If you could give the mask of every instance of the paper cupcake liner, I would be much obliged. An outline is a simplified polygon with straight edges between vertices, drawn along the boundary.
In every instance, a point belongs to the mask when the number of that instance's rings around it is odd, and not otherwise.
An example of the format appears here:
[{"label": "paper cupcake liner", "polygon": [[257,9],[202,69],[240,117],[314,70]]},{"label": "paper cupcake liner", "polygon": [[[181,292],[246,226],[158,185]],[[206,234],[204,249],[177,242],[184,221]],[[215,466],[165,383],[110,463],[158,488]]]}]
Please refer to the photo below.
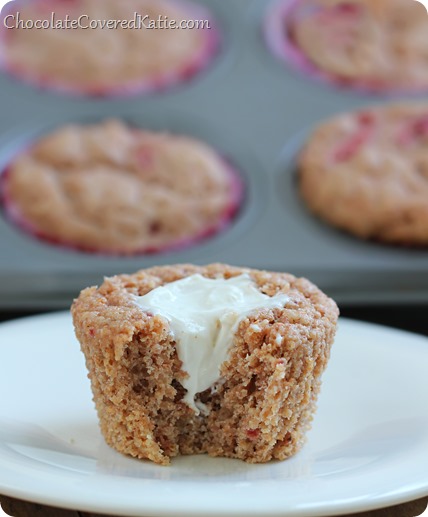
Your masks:
[{"label": "paper cupcake liner", "polygon": [[[6,5],[2,12],[0,34],[0,69],[15,78],[39,88],[53,91],[59,93],[80,96],[105,97],[119,97],[162,92],[189,82],[210,65],[220,51],[221,43],[221,34],[216,21],[211,12],[201,6],[182,0],[174,0],[174,3],[180,5],[190,18],[208,20],[211,28],[198,29],[203,31],[205,36],[203,44],[198,48],[185,65],[177,69],[165,71],[144,79],[128,81],[117,84],[72,85],[67,82],[58,80],[47,75],[33,73],[7,61],[5,50],[7,43],[7,30],[4,25],[4,20],[7,15],[14,12],[18,3],[24,4],[30,0],[14,0],[13,5]],[[49,0],[54,4],[62,0]]]},{"label": "paper cupcake liner", "polygon": [[14,201],[8,189],[8,181],[11,174],[10,165],[0,174],[0,199],[6,219],[25,233],[41,241],[66,249],[81,252],[115,257],[120,256],[151,255],[183,250],[195,246],[224,231],[232,224],[239,212],[244,200],[245,185],[240,173],[226,158],[222,158],[226,171],[229,176],[230,194],[227,206],[216,222],[208,226],[201,231],[192,236],[174,240],[163,246],[146,246],[133,250],[111,250],[81,245],[67,240],[52,236],[36,227],[31,221],[26,218]]},{"label": "paper cupcake liner", "polygon": [[295,14],[302,0],[280,0],[270,8],[264,21],[263,30],[266,43],[271,52],[282,61],[310,78],[336,87],[356,90],[362,93],[404,95],[422,93],[428,90],[428,85],[417,85],[406,88],[376,80],[352,79],[342,77],[321,69],[315,64],[309,58],[293,39],[290,30],[295,20]]}]

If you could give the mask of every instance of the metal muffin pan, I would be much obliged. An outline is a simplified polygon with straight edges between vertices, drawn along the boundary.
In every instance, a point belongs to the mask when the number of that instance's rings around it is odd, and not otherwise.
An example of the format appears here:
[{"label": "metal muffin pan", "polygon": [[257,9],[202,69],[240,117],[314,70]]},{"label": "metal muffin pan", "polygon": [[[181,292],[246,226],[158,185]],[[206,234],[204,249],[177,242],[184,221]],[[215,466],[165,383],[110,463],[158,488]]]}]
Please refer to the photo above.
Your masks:
[{"label": "metal muffin pan", "polygon": [[[173,262],[189,262],[197,259],[203,262],[210,261],[210,257],[218,251],[230,248],[239,241],[240,237],[251,229],[267,202],[267,185],[261,173],[261,166],[249,148],[242,147],[238,139],[233,139],[222,131],[216,131],[205,121],[190,117],[186,114],[158,108],[154,111],[149,109],[129,112],[111,109],[108,116],[118,118],[132,127],[189,135],[208,143],[229,162],[241,178],[244,188],[244,199],[238,213],[227,228],[215,235],[181,250],[128,257],[119,257],[78,251],[43,241],[17,227],[3,216],[0,220],[0,234],[9,245],[2,250],[1,260],[3,267],[8,273],[2,280],[2,292],[9,296],[23,297],[32,292],[29,286],[36,285],[36,294],[46,296],[60,291],[75,290],[77,285],[81,288],[90,283],[99,282],[101,275],[110,275],[125,271],[132,271],[142,267]],[[0,158],[0,170],[4,170],[12,158],[29,147],[32,142],[68,123],[88,124],[100,122],[105,118],[103,115],[86,113],[79,116],[56,117],[56,119],[37,126],[29,124],[25,128],[7,136],[7,141],[0,143],[3,152]]]},{"label": "metal muffin pan", "polygon": [[5,75],[0,75],[0,104],[2,111],[0,122],[0,169],[33,140],[68,122],[88,122],[117,117],[141,127],[187,134],[206,141],[231,161],[242,175],[246,186],[246,198],[240,212],[230,227],[214,237],[181,251],[124,258],[102,256],[64,249],[35,239],[0,217],[0,307],[45,308],[67,307],[83,286],[101,284],[103,276],[134,271],[157,264],[192,262],[198,264],[219,261],[243,266],[284,271],[308,277],[340,303],[423,302],[428,301],[428,250],[399,248],[361,241],[325,225],[309,214],[299,197],[296,181],[296,156],[314,124],[337,113],[383,102],[387,98],[332,87],[315,81],[287,66],[270,53],[264,42],[261,25],[269,3],[262,0],[199,1],[213,11],[223,32],[223,50],[210,68],[190,82],[168,92],[119,99],[72,97],[34,89]]}]

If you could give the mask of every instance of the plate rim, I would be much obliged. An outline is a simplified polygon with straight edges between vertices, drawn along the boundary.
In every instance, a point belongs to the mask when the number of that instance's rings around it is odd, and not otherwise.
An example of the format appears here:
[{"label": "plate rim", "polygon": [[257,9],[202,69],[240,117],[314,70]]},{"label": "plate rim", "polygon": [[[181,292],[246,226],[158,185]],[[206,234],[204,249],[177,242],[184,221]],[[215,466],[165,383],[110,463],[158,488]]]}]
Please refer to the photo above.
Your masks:
[{"label": "plate rim", "polygon": [[[76,501],[74,491],[70,496],[66,490],[60,494],[54,494],[46,492],[41,494],[38,490],[28,486],[24,489],[4,482],[0,479],[0,494],[40,504],[73,510],[115,514],[131,517],[139,516],[143,513],[155,517],[210,516],[235,517],[244,514],[249,517],[261,515],[260,509],[241,508],[235,507],[231,510],[224,512],[218,509],[208,511],[199,507],[180,509],[165,506],[153,505],[150,500],[144,501],[143,506],[123,506],[123,498],[115,504],[109,501],[108,509],[101,501],[100,493],[92,497],[87,495]],[[297,507],[270,508],[262,514],[267,517],[291,516],[302,517],[321,517],[368,511],[410,502],[428,496],[428,484],[424,481],[420,486],[404,487],[400,492],[394,489],[392,494],[387,492],[358,501],[355,497],[333,501],[329,501],[315,507],[304,505]],[[368,322],[340,317],[339,326],[345,324],[351,328],[356,326],[366,331],[372,330],[399,334],[410,339],[412,344],[405,346],[414,346],[422,350],[426,344],[428,350],[428,338],[422,334]],[[0,323],[0,337],[4,329],[29,324],[55,319],[60,323],[72,320],[69,311],[58,311],[28,316]],[[113,484],[121,476],[107,476]],[[174,488],[178,482],[170,479],[167,483]],[[5,464],[5,459],[0,456],[0,467]],[[73,474],[79,477],[83,474]],[[400,345],[393,343],[395,347]]]}]

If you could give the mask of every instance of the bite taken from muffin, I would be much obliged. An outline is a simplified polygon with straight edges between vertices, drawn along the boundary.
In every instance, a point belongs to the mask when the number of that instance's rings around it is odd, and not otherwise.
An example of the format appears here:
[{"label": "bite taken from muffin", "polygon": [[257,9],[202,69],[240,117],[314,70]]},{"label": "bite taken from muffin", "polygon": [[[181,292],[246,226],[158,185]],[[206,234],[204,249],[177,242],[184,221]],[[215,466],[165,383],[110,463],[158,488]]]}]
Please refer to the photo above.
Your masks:
[{"label": "bite taken from muffin", "polygon": [[234,267],[222,264],[213,264],[206,266],[182,265],[153,267],[133,274],[107,278],[101,286],[85,289],[75,301],[72,310],[75,331],[85,357],[101,430],[107,443],[121,453],[167,465],[174,456],[205,453],[214,456],[237,458],[252,463],[260,463],[275,459],[283,460],[295,454],[302,446],[314,415],[323,372],[326,368],[335,334],[338,311],[336,304],[306,279],[299,279],[289,274]]},{"label": "bite taken from muffin", "polygon": [[131,126],[119,120],[108,120],[100,123],[85,125],[71,124],[58,129],[35,142],[11,162],[1,177],[1,193],[6,217],[30,235],[57,245],[81,251],[112,255],[130,255],[161,252],[186,248],[220,232],[231,224],[240,207],[244,192],[241,176],[228,161],[208,145],[191,137],[151,131]]}]

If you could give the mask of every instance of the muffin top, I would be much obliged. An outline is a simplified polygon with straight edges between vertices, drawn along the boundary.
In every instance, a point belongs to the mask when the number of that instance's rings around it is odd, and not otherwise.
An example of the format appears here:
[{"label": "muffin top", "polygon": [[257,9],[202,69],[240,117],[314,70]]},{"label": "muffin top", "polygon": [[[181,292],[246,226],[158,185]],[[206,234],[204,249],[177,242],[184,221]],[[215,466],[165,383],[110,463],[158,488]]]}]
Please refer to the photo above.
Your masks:
[{"label": "muffin top", "polygon": [[85,126],[71,125],[61,128],[37,141],[31,148],[13,161],[4,176],[3,184],[6,212],[11,219],[30,232],[48,240],[86,250],[123,254],[156,251],[183,246],[220,230],[227,224],[237,210],[241,197],[241,187],[238,177],[221,157],[207,145],[188,137],[146,131],[130,127],[116,119],[97,124]]},{"label": "muffin top", "polygon": [[[100,287],[90,287],[83,290],[73,304],[72,311],[75,320],[79,320],[80,331],[91,338],[92,343],[103,343],[109,347],[113,345],[118,358],[123,352],[122,346],[128,343],[133,335],[141,333],[150,334],[157,328],[160,340],[164,339],[169,332],[164,320],[155,316],[152,312],[143,310],[138,303],[138,298],[143,297],[157,288],[200,274],[207,279],[222,279],[227,280],[245,275],[249,277],[258,291],[271,298],[283,295],[286,301],[276,308],[266,303],[266,308],[256,311],[251,320],[261,319],[259,328],[250,327],[251,321],[247,319],[241,330],[241,334],[247,332],[265,336],[265,341],[278,344],[277,335],[289,332],[288,338],[291,344],[294,336],[291,329],[311,329],[315,334],[307,337],[314,337],[321,327],[328,326],[333,332],[338,316],[338,309],[336,303],[308,280],[304,278],[298,278],[288,273],[272,272],[218,263],[201,266],[186,264],[180,264],[147,268],[132,274],[124,274],[106,278]],[[271,317],[274,312],[278,318]]]},{"label": "muffin top", "polygon": [[428,87],[428,68],[426,64],[428,53],[428,19],[425,8],[415,0],[298,0],[288,19],[289,35],[293,42],[317,68],[342,80],[376,89],[411,89]]},{"label": "muffin top", "polygon": [[[9,15],[6,21],[7,27],[15,27],[3,32],[3,58],[6,68],[13,73],[44,86],[56,87],[60,89],[92,94],[115,93],[136,89],[157,89],[188,78],[205,65],[216,51],[218,35],[212,17],[200,6],[185,2],[172,0],[75,0],[64,2],[56,0],[37,0],[30,2],[13,2],[14,6],[7,8]],[[49,21],[49,26],[41,29],[33,26],[35,21]],[[76,22],[76,27],[58,28],[60,23],[67,23]]]},{"label": "muffin top", "polygon": [[330,223],[364,238],[372,238],[392,243],[428,245],[428,103],[402,103],[340,115],[321,124],[313,133],[300,156],[300,190],[311,210]]}]

